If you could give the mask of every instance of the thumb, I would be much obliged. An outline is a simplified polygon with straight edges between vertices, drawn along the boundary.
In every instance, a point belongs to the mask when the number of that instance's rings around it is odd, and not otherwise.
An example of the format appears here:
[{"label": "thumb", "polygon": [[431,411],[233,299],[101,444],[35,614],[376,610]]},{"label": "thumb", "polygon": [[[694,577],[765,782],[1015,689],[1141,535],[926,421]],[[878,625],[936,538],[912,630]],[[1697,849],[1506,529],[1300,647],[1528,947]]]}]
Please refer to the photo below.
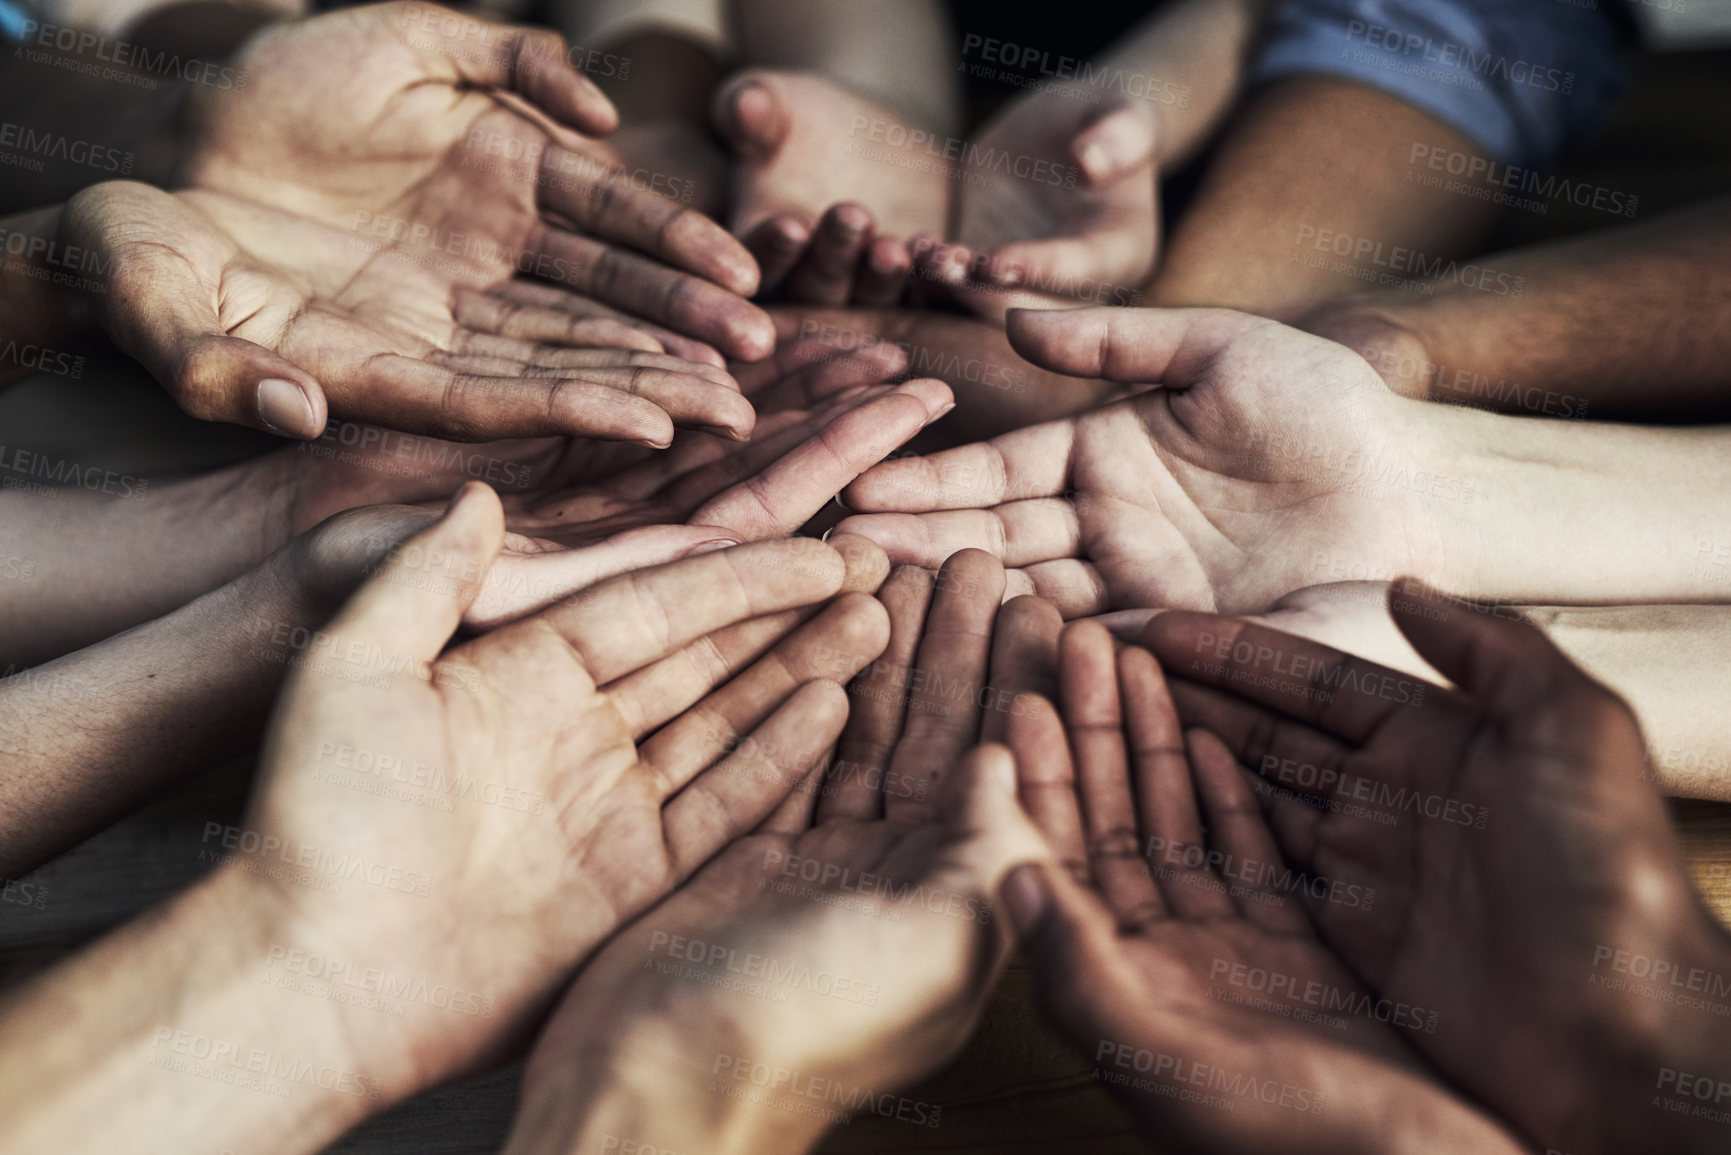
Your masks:
[{"label": "thumb", "polygon": [[1115,983],[1109,982],[1106,966],[1116,953],[1116,925],[1101,901],[1051,862],[1029,862],[1016,867],[1004,879],[999,898],[1034,976],[1039,1000],[1058,1025],[1074,1038],[1083,1038],[1099,1028],[1095,1006]]},{"label": "thumb", "polygon": [[717,130],[735,151],[749,161],[762,162],[769,160],[779,151],[791,128],[791,120],[778,92],[751,72],[745,72],[717,89],[712,106],[712,119]]},{"label": "thumb", "polygon": [[171,251],[153,245],[128,251],[126,280],[141,285],[143,292],[116,292],[117,301],[138,303],[111,317],[110,331],[117,345],[141,363],[166,388],[185,412],[199,420],[233,423],[304,441],[317,438],[324,430],[329,412],[320,383],[309,373],[267,348],[224,333],[215,309],[213,292],[192,264]]},{"label": "thumb", "polygon": [[353,596],[326,631],[347,648],[384,656],[394,669],[402,665],[419,673],[441,653],[481,590],[505,539],[503,510],[497,494],[481,482],[468,482],[459,490],[439,520],[390,551],[387,560]]},{"label": "thumb", "polygon": [[1156,137],[1150,118],[1134,107],[1122,107],[1105,115],[1079,133],[1072,143],[1071,154],[1088,184],[1097,187],[1116,182],[1152,164],[1155,158]]},{"label": "thumb", "polygon": [[226,334],[217,310],[225,268],[236,252],[233,242],[186,202],[171,194],[133,182],[108,182],[83,191],[66,205],[63,226],[70,240],[107,257],[109,286],[98,302],[105,331],[118,347],[141,363],[168,390],[183,410],[199,419],[234,423],[303,440],[320,436],[327,420],[327,399],[314,376],[267,348]]}]

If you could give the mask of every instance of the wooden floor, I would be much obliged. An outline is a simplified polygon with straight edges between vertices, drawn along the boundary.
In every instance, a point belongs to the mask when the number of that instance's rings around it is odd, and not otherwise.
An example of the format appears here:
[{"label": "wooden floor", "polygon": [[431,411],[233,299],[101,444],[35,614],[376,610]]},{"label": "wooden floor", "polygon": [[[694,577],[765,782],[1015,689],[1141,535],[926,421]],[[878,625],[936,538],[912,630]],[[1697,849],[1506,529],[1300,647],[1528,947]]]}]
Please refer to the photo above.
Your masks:
[{"label": "wooden floor", "polygon": [[[868,1116],[837,1129],[822,1148],[827,1152],[975,1152],[986,1155],[1061,1151],[1067,1155],[1102,1155],[1146,1150],[1123,1113],[1088,1077],[1090,1065],[1069,1051],[1043,1024],[1030,1002],[1026,972],[1012,966],[971,1046],[950,1069],[907,1095],[943,1107],[941,1124],[933,1129]],[[192,882],[207,866],[198,859],[204,822],[237,820],[249,785],[250,766],[241,761],[201,775],[147,809],[44,867],[32,877],[41,907],[0,902],[0,989],[10,989],[92,939]],[[1600,146],[1565,173],[1642,195],[1643,216],[1731,186],[1731,54],[1647,64],[1626,107]],[[256,450],[261,441],[243,433],[188,425],[150,387],[118,388],[126,373],[92,373],[84,384],[34,382],[0,394],[0,441],[74,453],[83,462],[147,471],[189,461],[210,465]],[[517,1072],[511,1070],[424,1096],[366,1125],[333,1149],[353,1155],[480,1155],[496,1151],[513,1108]],[[1695,881],[1721,919],[1731,923],[1731,806],[1683,801],[1672,807]],[[1603,222],[1571,218],[1566,210],[1554,216],[1510,220],[1502,239],[1513,244]]]}]

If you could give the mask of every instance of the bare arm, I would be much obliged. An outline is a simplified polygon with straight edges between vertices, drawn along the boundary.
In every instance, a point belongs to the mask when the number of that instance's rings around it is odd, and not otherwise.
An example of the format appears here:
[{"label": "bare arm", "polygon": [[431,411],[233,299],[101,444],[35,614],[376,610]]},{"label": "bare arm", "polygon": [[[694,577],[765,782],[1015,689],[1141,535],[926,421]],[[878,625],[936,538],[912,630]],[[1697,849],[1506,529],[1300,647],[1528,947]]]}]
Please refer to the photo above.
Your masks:
[{"label": "bare arm", "polygon": [[1651,220],[1493,255],[1480,262],[1521,283],[1519,299],[1477,291],[1456,281],[1436,281],[1424,294],[1386,290],[1359,294],[1316,310],[1302,325],[1360,350],[1396,392],[1529,414],[1723,419],[1731,410],[1731,200],[1722,199]]}]

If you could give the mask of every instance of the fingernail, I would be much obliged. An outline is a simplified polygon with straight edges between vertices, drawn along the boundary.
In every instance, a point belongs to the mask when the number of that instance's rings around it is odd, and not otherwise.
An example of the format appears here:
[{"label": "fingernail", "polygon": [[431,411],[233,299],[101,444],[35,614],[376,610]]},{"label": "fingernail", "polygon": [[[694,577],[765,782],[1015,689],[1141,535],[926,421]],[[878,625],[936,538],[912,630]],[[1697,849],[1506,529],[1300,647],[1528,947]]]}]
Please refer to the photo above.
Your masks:
[{"label": "fingernail", "polygon": [[832,499],[836,506],[846,512],[852,513],[853,512],[843,499],[842,493],[837,492]]},{"label": "fingernail", "polygon": [[1017,867],[1007,876],[1002,886],[1002,901],[1017,932],[1026,933],[1043,917],[1048,903],[1046,888],[1036,865],[1029,863]]},{"label": "fingernail", "polygon": [[259,382],[256,398],[257,409],[260,419],[273,431],[292,437],[303,438],[314,436],[317,431],[312,429],[313,409],[302,389],[292,381],[278,378],[266,378]]},{"label": "fingernail", "polygon": [[941,407],[925,421],[925,426],[931,425],[956,408],[956,402],[952,400],[948,402]]},{"label": "fingernail", "polygon": [[830,528],[826,529],[820,537],[820,541],[827,543],[829,540],[831,535],[836,527],[832,526]]},{"label": "fingernail", "polygon": [[740,544],[737,539],[727,538],[719,538],[700,543],[686,551],[683,556],[687,558],[694,557],[727,549]]}]

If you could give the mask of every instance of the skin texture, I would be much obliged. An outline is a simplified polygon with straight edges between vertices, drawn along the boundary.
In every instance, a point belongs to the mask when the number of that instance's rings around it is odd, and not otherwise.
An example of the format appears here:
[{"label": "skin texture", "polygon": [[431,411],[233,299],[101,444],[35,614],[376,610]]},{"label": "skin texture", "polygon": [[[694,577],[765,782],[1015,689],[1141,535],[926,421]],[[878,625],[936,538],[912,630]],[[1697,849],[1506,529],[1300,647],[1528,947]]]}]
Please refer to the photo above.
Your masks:
[{"label": "skin texture", "polygon": [[1324,231],[1382,245],[1386,255],[1398,247],[1432,260],[1463,255],[1482,239],[1498,213],[1495,206],[1405,179],[1430,171],[1412,164],[1415,143],[1468,158],[1486,159],[1469,139],[1432,117],[1372,88],[1330,77],[1302,76],[1277,80],[1253,97],[1224,139],[1188,212],[1175,228],[1147,295],[1147,303],[1164,306],[1218,306],[1289,319],[1329,298],[1360,291],[1368,275],[1403,272],[1376,265],[1367,257],[1355,264],[1314,246]]},{"label": "skin texture", "polygon": [[1398,398],[1354,353],[1273,322],[1223,310],[1016,311],[1010,318],[1009,338],[1024,358],[1053,370],[1120,383],[1140,392],[1113,404],[928,456],[892,460],[867,472],[843,494],[856,515],[840,526],[882,543],[895,562],[925,564],[970,545],[995,553],[1014,569],[1007,590],[1040,593],[1069,617],[1152,605],[1258,614],[1328,569],[1380,581],[1411,571],[1458,595],[1518,605],[1717,600],[1725,585],[1714,567],[1701,564],[1700,543],[1731,540],[1728,510],[1707,497],[1731,480],[1724,430],[1664,429],[1511,418]]},{"label": "skin texture", "polygon": [[[354,234],[231,196],[194,190],[173,195],[124,181],[86,189],[66,207],[61,235],[111,272],[89,298],[100,326],[165,384],[193,417],[235,420],[290,437],[316,438],[330,416],[385,422],[399,429],[469,440],[563,434],[667,445],[677,424],[725,429],[737,438],[749,436],[755,416],[724,369],[665,355],[654,338],[606,316],[544,329],[546,340],[510,335],[525,330],[522,305],[484,287],[509,273],[477,262],[435,259],[434,251],[358,241]],[[267,404],[266,380],[286,384],[287,403]]]},{"label": "skin texture", "polygon": [[1726,369],[1731,238],[1726,199],[1720,199],[1664,216],[1487,256],[1482,263],[1523,288],[1518,301],[1446,280],[1430,281],[1426,294],[1381,290],[1354,294],[1314,309],[1297,324],[1359,351],[1397,393],[1533,416],[1722,421],[1731,410]]},{"label": "skin texture", "polygon": [[1722,1142],[1719,1123],[1663,1109],[1665,1071],[1724,1077],[1724,1053],[1715,1016],[1681,1004],[1650,1000],[1609,982],[1618,950],[1677,960],[1683,968],[1724,968],[1730,944],[1690,886],[1665,808],[1646,774],[1641,735],[1626,706],[1580,671],[1529,625],[1401,583],[1389,606],[1406,639],[1460,690],[1416,693],[1398,674],[1333,650],[1243,623],[1191,614],[1164,615],[1142,638],[1169,673],[1179,717],[1218,736],[1241,764],[1261,772],[1251,780],[1281,850],[1296,867],[1378,891],[1374,913],[1333,902],[1309,903],[1322,940],[1384,997],[1436,1009],[1439,1029],[1412,1039],[1440,1072],[1508,1121],[1532,1146],[1572,1151],[1711,1150]]},{"label": "skin texture", "polygon": [[[502,512],[492,492],[471,484],[437,525],[416,537],[354,596],[327,629],[346,643],[329,662],[293,673],[265,744],[261,781],[243,826],[285,854],[259,856],[240,843],[233,859],[168,907],[110,937],[21,992],[1,1022],[8,1146],[31,1150],[79,1121],[93,1143],[124,1140],[132,1149],[178,1151],[193,1141],[286,1151],[315,1151],[362,1117],[441,1081],[503,1060],[586,954],[728,844],[769,817],[838,736],[847,709],[840,685],[883,647],[883,613],[868,596],[850,593],[811,616],[850,582],[848,559],[821,542],[794,540],[750,545],[612,579],[572,604],[444,650],[504,539]],[[402,1017],[260,985],[260,975],[295,950],[448,985],[486,1008],[470,1015],[412,999]],[[156,1068],[163,1022],[177,1030],[324,1064],[351,1077],[275,1097]],[[415,803],[318,772],[341,762],[343,749],[439,771],[444,784],[469,780],[475,796],[436,784],[451,808]],[[361,858],[379,868],[321,887],[322,854]],[[200,943],[190,964],[183,944]]]},{"label": "skin texture", "polygon": [[[458,290],[492,289],[520,272],[543,277],[597,304],[587,307],[539,302],[514,316],[511,336],[560,335],[575,322],[622,311],[640,317],[654,341],[679,357],[766,356],[773,340],[763,314],[739,298],[758,287],[750,254],[703,216],[616,176],[604,150],[589,153],[586,136],[613,129],[617,114],[597,89],[567,63],[565,42],[551,33],[516,30],[416,4],[387,4],[354,9],[270,28],[249,42],[234,63],[250,77],[244,93],[199,91],[189,105],[190,142],[182,176],[185,184],[310,219],[337,231],[390,283],[405,263],[443,284],[446,300],[426,306],[422,336],[435,342],[451,328],[435,308],[455,309]],[[676,329],[671,342],[656,334]]]},{"label": "skin texture", "polygon": [[[979,132],[978,178],[957,186],[947,243],[921,246],[918,271],[925,285],[1000,324],[1008,308],[1136,303],[1159,255],[1159,179],[1190,156],[1218,127],[1238,95],[1247,58],[1266,7],[1255,0],[1184,0],[1160,7],[1070,82],[1040,77],[1042,83],[1008,103]],[[1047,160],[1066,180],[1018,179],[990,165],[995,153]],[[1022,69],[1004,61],[1012,76]]]},{"label": "skin texture", "polygon": [[[1233,756],[1210,733],[1182,731],[1160,668],[1145,650],[1115,652],[1111,636],[1097,623],[1073,623],[1061,637],[1058,704],[1030,697],[1010,721],[1010,736],[1021,772],[1021,798],[1069,875],[1036,866],[1018,869],[1003,892],[1034,973],[1041,1003],[1079,1050],[1095,1059],[1097,1075],[1163,1143],[1175,1150],[1249,1153],[1274,1149],[1297,1152],[1462,1150],[1512,1154],[1520,1148],[1497,1126],[1431,1080],[1410,1043],[1426,1012],[1409,1010],[1400,1025],[1368,1013],[1376,998],[1324,944],[1298,896],[1318,884],[1289,873]],[[1288,991],[1348,1011],[1306,1020],[1303,997],[1253,994],[1249,977],[1254,972],[1260,992],[1273,989],[1266,976],[1281,975]],[[1190,1082],[1231,1103],[1156,1093]],[[1273,1084],[1270,1093],[1221,1091],[1246,1079]],[[1359,889],[1341,899],[1368,906],[1379,899]]]},{"label": "skin texture", "polygon": [[[969,1038],[1005,958],[1008,935],[991,913],[990,895],[1013,864],[1047,856],[1036,832],[1015,804],[1015,765],[1003,746],[974,749],[956,766],[930,813],[917,817],[810,819],[810,793],[797,808],[782,810],[760,833],[736,843],[687,885],[615,938],[583,971],[548,1024],[526,1067],[522,1105],[505,1150],[513,1154],[589,1150],[609,1133],[667,1149],[739,1152],[808,1150],[827,1125],[823,1117],[734,1102],[719,1092],[738,1068],[742,1090],[755,1063],[825,1081],[847,1094],[885,1095],[943,1066]],[[767,998],[686,977],[705,968],[684,961],[694,941],[739,961],[761,956],[780,973],[845,976],[834,993],[794,979],[782,998]],[[831,882],[803,882],[805,863],[837,868]]]}]

